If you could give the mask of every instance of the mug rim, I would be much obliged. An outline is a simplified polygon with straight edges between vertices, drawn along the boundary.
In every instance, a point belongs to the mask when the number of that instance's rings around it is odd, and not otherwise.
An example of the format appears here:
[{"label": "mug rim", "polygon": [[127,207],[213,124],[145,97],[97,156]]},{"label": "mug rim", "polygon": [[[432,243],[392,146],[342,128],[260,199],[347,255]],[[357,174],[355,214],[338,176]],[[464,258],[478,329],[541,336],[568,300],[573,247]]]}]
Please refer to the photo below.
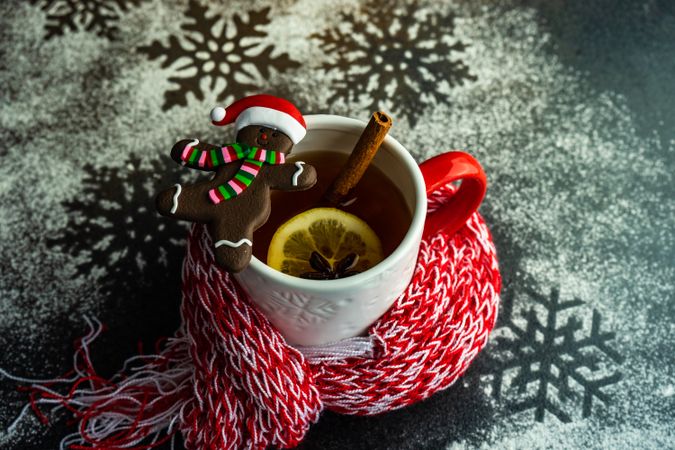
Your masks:
[{"label": "mug rim", "polygon": [[[322,292],[340,290],[353,287],[389,269],[401,258],[409,254],[413,247],[418,246],[425,220],[427,207],[426,187],[423,176],[417,163],[408,150],[392,136],[388,134],[383,142],[399,161],[403,162],[406,168],[412,176],[414,191],[415,206],[409,228],[401,242],[392,253],[372,268],[351,277],[333,280],[311,280],[292,276],[276,270],[270,267],[256,257],[252,255],[250,263],[245,271],[252,270],[265,277],[279,284],[295,289],[306,291]],[[307,131],[318,129],[337,131],[360,135],[367,123],[357,119],[337,115],[323,114],[303,115],[307,125]]]}]

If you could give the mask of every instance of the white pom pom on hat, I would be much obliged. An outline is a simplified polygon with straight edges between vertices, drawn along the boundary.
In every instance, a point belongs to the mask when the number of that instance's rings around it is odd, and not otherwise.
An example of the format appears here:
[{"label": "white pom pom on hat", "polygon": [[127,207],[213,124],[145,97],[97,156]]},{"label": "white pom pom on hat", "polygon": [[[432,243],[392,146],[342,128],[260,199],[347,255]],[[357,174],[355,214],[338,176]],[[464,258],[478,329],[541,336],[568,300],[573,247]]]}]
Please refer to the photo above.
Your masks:
[{"label": "white pom pom on hat", "polygon": [[296,144],[306,135],[306,125],[303,117],[299,110],[290,102],[284,99],[264,94],[260,94],[242,98],[236,101],[226,108],[216,107],[210,112],[213,125],[222,126],[235,122],[235,127],[237,131],[246,126],[253,125],[265,126],[279,130],[285,134]]},{"label": "white pom pom on hat", "polygon": [[213,123],[214,122],[222,122],[226,115],[226,111],[224,107],[217,106],[212,109],[210,113],[210,117]]}]

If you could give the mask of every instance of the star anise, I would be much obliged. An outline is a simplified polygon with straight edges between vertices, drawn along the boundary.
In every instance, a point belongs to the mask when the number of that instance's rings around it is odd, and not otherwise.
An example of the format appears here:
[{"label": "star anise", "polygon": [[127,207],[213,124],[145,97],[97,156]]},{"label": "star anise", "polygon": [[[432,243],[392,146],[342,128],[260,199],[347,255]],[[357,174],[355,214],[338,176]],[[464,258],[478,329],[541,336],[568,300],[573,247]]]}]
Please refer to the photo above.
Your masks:
[{"label": "star anise", "polygon": [[320,253],[312,251],[309,262],[310,266],[316,271],[303,273],[299,276],[302,278],[318,280],[327,280],[344,278],[358,274],[360,271],[353,270],[359,259],[358,255],[354,253],[350,253],[342,259],[338,261],[333,265]]}]

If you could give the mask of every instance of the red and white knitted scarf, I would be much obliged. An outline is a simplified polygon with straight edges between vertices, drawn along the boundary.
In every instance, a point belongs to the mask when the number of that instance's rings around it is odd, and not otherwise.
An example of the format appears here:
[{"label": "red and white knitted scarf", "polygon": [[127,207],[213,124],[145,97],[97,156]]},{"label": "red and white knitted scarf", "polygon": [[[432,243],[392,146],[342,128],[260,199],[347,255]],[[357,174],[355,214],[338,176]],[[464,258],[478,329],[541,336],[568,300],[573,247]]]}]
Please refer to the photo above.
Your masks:
[{"label": "red and white knitted scarf", "polygon": [[[210,236],[202,225],[195,225],[190,233],[183,271],[182,327],[158,355],[132,358],[119,375],[108,381],[98,376],[88,360],[88,345],[100,330],[96,329],[83,339],[76,356],[75,376],[68,380],[52,380],[69,386],[65,393],[54,383],[32,384],[32,404],[38,412],[40,405],[58,405],[72,411],[79,423],[78,432],[63,440],[69,448],[144,449],[159,445],[180,430],[188,449],[203,450],[279,447],[284,448],[296,446],[324,409],[346,414],[369,415],[400,408],[426,398],[454,383],[484,346],[496,320],[501,282],[494,246],[484,221],[477,212],[452,238],[440,233],[422,241],[417,266],[409,287],[386,314],[368,330],[374,349],[372,356],[312,360],[290,345],[254,306],[233,279],[215,265]],[[452,188],[445,188],[429,202],[431,208],[452,194]]]}]

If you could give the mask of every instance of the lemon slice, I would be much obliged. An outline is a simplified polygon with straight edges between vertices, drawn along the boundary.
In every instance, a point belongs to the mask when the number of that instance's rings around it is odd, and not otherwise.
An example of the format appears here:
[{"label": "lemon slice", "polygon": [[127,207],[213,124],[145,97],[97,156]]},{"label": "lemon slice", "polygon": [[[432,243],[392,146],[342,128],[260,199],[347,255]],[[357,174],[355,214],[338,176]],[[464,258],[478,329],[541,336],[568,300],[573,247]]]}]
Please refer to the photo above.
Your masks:
[{"label": "lemon slice", "polygon": [[333,279],[347,277],[371,268],[383,259],[381,241],[367,223],[354,215],[334,208],[314,208],[295,216],[283,224],[274,235],[269,246],[267,264],[274,269],[293,276],[318,279]]}]

